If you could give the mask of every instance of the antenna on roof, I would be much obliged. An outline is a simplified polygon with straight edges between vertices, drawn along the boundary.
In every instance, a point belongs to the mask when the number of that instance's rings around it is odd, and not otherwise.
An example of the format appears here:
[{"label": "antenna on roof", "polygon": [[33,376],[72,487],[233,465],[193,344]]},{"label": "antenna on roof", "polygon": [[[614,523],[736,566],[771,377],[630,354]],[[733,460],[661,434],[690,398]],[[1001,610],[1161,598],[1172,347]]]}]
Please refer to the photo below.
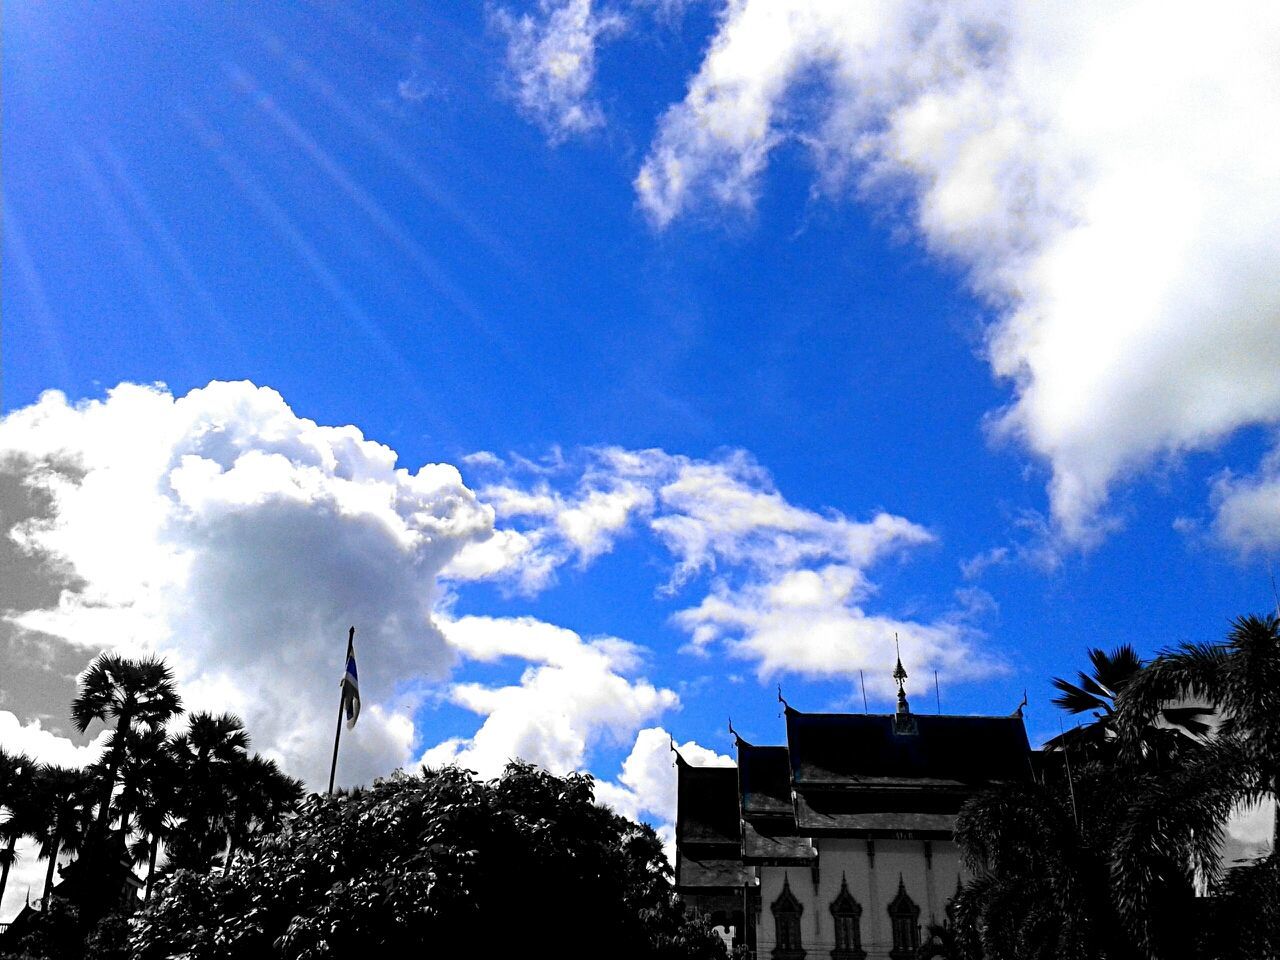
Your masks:
[{"label": "antenna on roof", "polygon": [[[1074,823],[1078,826],[1079,822],[1076,804],[1073,779],[1071,773],[1070,759],[1069,755],[1070,751],[1068,745],[1064,744],[1064,760],[1066,773],[1068,781],[1069,793]],[[1065,741],[1065,734],[1061,717],[1059,717],[1060,733],[1061,738]],[[1077,731],[1079,728],[1079,724],[1077,724]]]},{"label": "antenna on roof", "polygon": [[860,668],[859,672],[861,681],[862,696],[864,701],[864,714],[868,713],[867,697],[865,687],[865,678],[864,671]]},{"label": "antenna on roof", "polygon": [[937,706],[937,713],[941,715],[940,696],[940,689],[938,672],[935,668],[934,672],[935,682],[935,691]]},{"label": "antenna on roof", "polygon": [[1280,592],[1277,591],[1276,579],[1273,571],[1270,557],[1266,556],[1266,563],[1273,592],[1273,596],[1276,606],[1276,615],[1280,618]]}]

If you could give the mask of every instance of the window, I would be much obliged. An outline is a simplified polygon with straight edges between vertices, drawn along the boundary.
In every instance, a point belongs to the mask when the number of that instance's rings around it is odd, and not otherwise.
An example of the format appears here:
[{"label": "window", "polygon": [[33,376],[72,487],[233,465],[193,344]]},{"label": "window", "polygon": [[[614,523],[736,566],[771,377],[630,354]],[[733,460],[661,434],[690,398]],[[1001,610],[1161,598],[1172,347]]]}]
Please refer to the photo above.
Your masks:
[{"label": "window", "polygon": [[784,873],[784,888],[771,907],[775,920],[775,945],[772,955],[776,960],[803,960],[805,953],[802,947],[800,918],[803,912],[803,906],[790,890],[788,876]]},{"label": "window", "polygon": [[866,955],[861,946],[860,925],[861,907],[849,892],[846,878],[842,876],[842,885],[839,893],[829,908],[834,920],[835,949],[831,951],[832,960],[864,960]]},{"label": "window", "polygon": [[898,893],[888,907],[891,923],[893,946],[890,952],[891,960],[909,960],[915,956],[919,946],[919,929],[918,922],[920,910],[907,894],[901,873]]}]

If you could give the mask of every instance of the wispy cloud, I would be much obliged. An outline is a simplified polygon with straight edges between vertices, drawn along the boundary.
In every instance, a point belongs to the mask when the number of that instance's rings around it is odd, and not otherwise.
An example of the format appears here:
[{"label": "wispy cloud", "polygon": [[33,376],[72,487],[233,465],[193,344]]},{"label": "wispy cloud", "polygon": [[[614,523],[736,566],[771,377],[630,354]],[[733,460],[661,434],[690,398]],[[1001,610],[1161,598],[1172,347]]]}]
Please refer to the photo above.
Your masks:
[{"label": "wispy cloud", "polygon": [[1280,13],[1272,6],[1233,1],[1213,9],[1140,0],[1049,6],[1012,0],[975,0],[944,6],[912,0],[847,3],[815,0],[738,0],[725,4],[714,36],[684,98],[666,112],[634,184],[642,207],[660,228],[693,209],[752,208],[776,146],[791,139],[811,149],[817,191],[835,196],[853,187],[871,202],[901,206],[931,251],[962,264],[997,314],[986,351],[994,374],[1014,385],[1015,401],[991,421],[995,435],[1017,438],[1047,464],[1055,536],[1067,543],[1088,544],[1106,533],[1105,506],[1113,486],[1161,457],[1211,446],[1242,425],[1280,420],[1280,292],[1275,227],[1280,215],[1280,114],[1273,102],[1280,80]]},{"label": "wispy cloud", "polygon": [[502,7],[493,12],[493,23],[507,38],[507,58],[511,95],[522,111],[544,129],[554,143],[603,125],[604,115],[591,90],[595,72],[598,41],[622,31],[626,21],[619,13],[597,10],[591,0],[539,0],[537,11],[517,15]]}]

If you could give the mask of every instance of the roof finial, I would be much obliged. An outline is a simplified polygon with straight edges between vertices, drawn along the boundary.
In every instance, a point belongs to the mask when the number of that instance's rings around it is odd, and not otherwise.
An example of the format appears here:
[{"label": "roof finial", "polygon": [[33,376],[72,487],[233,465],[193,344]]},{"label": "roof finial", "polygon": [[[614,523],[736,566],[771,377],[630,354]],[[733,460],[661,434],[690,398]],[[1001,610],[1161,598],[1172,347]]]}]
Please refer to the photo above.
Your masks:
[{"label": "roof finial", "polygon": [[679,768],[681,764],[687,764],[680,752],[678,746],[673,737],[669,733],[669,746],[670,752],[674,755],[673,760],[673,766]]},{"label": "roof finial", "polygon": [[898,684],[898,693],[897,714],[906,714],[910,713],[909,704],[905,692],[905,683],[908,675],[901,661],[900,650],[900,644],[898,635],[895,631],[895,650],[897,655],[896,664],[893,674],[893,678]]},{"label": "roof finial", "polygon": [[783,696],[780,683],[779,683],[777,687],[777,699],[785,708],[789,709],[789,705]]},{"label": "roof finial", "polygon": [[1024,694],[1021,701],[1011,716],[1018,718],[1023,718],[1023,710],[1028,704],[1027,692],[1024,688]]}]

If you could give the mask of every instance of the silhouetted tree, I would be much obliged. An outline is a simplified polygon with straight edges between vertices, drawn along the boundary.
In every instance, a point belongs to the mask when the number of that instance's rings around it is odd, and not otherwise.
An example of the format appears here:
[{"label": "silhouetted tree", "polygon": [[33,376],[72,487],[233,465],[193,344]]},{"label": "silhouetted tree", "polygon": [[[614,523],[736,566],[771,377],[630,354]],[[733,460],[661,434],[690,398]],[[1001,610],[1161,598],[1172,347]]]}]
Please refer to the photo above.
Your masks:
[{"label": "silhouetted tree", "polygon": [[77,729],[83,734],[95,720],[115,722],[103,759],[105,770],[103,793],[99,803],[97,825],[100,834],[105,834],[110,815],[112,797],[120,768],[126,762],[138,730],[159,730],[182,709],[170,668],[160,659],[129,660],[113,654],[102,654],[93,661],[80,680],[79,690],[71,706],[72,718]]},{"label": "silhouetted tree", "polygon": [[16,844],[21,837],[33,835],[36,831],[34,801],[36,764],[23,753],[9,753],[0,747],[0,817],[0,843],[4,844],[0,852],[0,900],[2,900],[11,868],[16,859]]},{"label": "silhouetted tree", "polygon": [[161,887],[156,900],[135,919],[132,945],[139,960],[181,955],[192,960],[218,956],[315,957],[360,952],[423,952],[494,956],[547,952],[557,957],[676,958],[723,958],[723,946],[706,925],[686,923],[676,902],[660,841],[650,828],[633,823],[595,804],[589,776],[556,777],[525,764],[510,764],[501,778],[486,783],[457,768],[394,776],[351,796],[310,796],[278,834],[261,836],[224,872],[179,871]]},{"label": "silhouetted tree", "polygon": [[90,827],[96,780],[90,771],[45,764],[36,772],[33,802],[39,812],[38,831],[40,842],[40,858],[48,860],[42,898],[47,906],[52,890],[57,857],[62,853],[79,851]]}]

